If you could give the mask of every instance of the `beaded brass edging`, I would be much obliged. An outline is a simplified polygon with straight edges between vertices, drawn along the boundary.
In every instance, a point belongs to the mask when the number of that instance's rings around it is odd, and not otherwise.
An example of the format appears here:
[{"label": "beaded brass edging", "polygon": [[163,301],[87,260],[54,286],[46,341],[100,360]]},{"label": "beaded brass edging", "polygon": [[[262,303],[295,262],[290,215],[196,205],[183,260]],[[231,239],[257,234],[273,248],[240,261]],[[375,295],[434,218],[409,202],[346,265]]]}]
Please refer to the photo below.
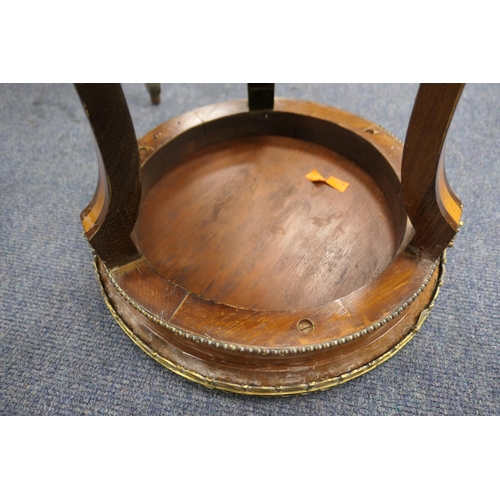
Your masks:
[{"label": "beaded brass edging", "polygon": [[[106,265],[102,262],[103,267],[109,280],[124,299],[143,315],[160,326],[179,336],[192,341],[210,346],[217,349],[227,350],[264,356],[268,355],[281,356],[302,354],[319,350],[329,349],[352,341],[360,338],[378,329],[386,324],[402,313],[423,291],[430,280],[437,266],[437,261],[432,267],[430,272],[419,289],[398,308],[379,321],[363,329],[336,340],[310,345],[306,347],[278,348],[271,349],[261,346],[251,347],[233,343],[215,341],[209,338],[183,330],[159,318],[145,309],[128,295],[116,281],[109,270]],[[383,127],[370,121],[375,129],[369,127],[364,129],[363,132],[371,131],[371,133],[378,128],[403,146],[403,142],[393,134]],[[139,148],[149,149],[146,145]],[[139,144],[144,139],[140,138]],[[381,132],[376,131],[377,134]]]},{"label": "beaded brass edging", "polygon": [[413,338],[423,325],[433,307],[443,285],[447,259],[446,260],[446,249],[440,260],[440,268],[436,288],[428,307],[422,311],[415,326],[406,336],[387,352],[363,366],[336,377],[308,383],[285,386],[256,386],[237,384],[209,378],[174,363],[158,354],[133,333],[118,314],[112,305],[106,292],[98,269],[96,256],[94,254],[94,262],[95,270],[104,300],[113,317],[122,329],[133,342],[147,354],[166,368],[187,379],[209,388],[246,395],[265,396],[281,396],[303,394],[326,390],[358,377],[372,370],[392,357]]},{"label": "beaded brass edging", "polygon": [[259,355],[278,355],[282,356],[299,354],[332,348],[355,340],[375,331],[403,313],[410,304],[415,301],[425,288],[431,279],[434,272],[438,264],[437,260],[433,265],[429,274],[424,281],[419,289],[398,308],[381,320],[359,331],[336,340],[312,345],[306,347],[280,348],[270,349],[263,347],[250,347],[242,345],[217,341],[180,329],[150,313],[128,295],[116,281],[105,264],[101,262],[108,278],[113,285],[123,298],[142,314],[149,319],[157,324],[179,336],[198,343],[204,343],[212,347],[219,349],[242,352]]}]

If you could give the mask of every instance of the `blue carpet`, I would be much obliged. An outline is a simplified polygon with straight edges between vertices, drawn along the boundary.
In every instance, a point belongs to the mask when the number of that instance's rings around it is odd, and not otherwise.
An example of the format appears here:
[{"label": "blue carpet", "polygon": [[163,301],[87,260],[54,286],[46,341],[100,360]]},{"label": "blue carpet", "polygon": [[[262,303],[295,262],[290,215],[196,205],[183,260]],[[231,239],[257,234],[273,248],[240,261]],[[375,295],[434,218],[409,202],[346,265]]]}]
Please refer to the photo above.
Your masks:
[{"label": "blue carpet", "polygon": [[[469,84],[465,89],[449,133],[446,157],[449,182],[464,203],[464,225],[448,255],[447,276],[438,301],[423,328],[401,352],[377,369],[346,384],[321,393],[278,399],[239,396],[206,389],[167,371],[132,344],[112,318],[103,302],[94,273],[90,249],[83,238],[79,214],[93,196],[97,175],[96,160],[89,128],[75,91],[70,84],[0,85],[0,252],[0,414],[5,415],[419,415],[500,415],[500,324],[499,303],[500,227],[499,204],[500,85]],[[403,139],[418,85],[277,84],[276,95],[330,104],[367,117]],[[245,84],[162,84],[162,105],[152,106],[143,84],[126,84],[124,88],[138,136],[171,117],[203,105],[247,95]]]}]

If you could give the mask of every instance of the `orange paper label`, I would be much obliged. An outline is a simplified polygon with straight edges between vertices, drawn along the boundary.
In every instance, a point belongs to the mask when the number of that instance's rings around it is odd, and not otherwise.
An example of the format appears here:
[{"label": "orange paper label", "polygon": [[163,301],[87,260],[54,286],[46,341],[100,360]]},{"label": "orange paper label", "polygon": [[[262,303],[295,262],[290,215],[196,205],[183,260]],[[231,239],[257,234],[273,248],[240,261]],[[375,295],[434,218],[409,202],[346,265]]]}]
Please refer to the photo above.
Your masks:
[{"label": "orange paper label", "polygon": [[321,181],[325,182],[326,181],[324,177],[316,170],[312,170],[311,172],[306,175],[306,178],[311,181],[314,182]]},{"label": "orange paper label", "polygon": [[325,181],[327,184],[341,192],[345,191],[349,185],[349,183],[336,178],[332,176]]},{"label": "orange paper label", "polygon": [[304,177],[313,182],[324,182],[335,189],[341,192],[345,191],[349,185],[349,183],[341,180],[332,176],[327,179],[325,179],[317,170],[313,170]]}]

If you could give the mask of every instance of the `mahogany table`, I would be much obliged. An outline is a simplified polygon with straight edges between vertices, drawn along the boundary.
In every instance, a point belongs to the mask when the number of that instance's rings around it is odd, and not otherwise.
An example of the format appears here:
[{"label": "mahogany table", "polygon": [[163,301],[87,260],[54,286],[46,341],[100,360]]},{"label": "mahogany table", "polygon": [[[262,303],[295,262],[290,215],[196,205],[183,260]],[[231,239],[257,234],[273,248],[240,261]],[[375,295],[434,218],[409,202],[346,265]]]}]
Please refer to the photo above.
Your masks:
[{"label": "mahogany table", "polygon": [[381,126],[339,109],[304,101],[274,97],[274,84],[248,84],[248,99],[217,103],[173,118],[137,140],[122,90],[119,84],[75,84],[94,133],[99,162],[99,179],[95,196],[81,215],[85,235],[94,252],[96,269],[105,302],[125,333],[144,351],[167,368],[191,380],[212,388],[252,395],[287,395],[326,389],[366,373],[396,353],[419,331],[439,292],[445,270],[445,251],[460,228],[462,205],[446,181],[442,150],[448,128],[464,84],[422,84],[417,95],[404,145]]}]

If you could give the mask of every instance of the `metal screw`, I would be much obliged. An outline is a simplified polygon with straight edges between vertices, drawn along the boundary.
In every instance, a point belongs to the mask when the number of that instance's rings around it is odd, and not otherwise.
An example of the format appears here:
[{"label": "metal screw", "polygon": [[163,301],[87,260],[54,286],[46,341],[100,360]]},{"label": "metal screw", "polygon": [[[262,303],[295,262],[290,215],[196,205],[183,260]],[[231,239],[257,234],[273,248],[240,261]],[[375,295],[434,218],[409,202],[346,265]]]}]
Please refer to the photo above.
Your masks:
[{"label": "metal screw", "polygon": [[310,333],[314,330],[315,326],[313,322],[309,319],[305,318],[306,319],[302,319],[297,323],[297,327],[299,331],[305,334],[309,334]]}]

